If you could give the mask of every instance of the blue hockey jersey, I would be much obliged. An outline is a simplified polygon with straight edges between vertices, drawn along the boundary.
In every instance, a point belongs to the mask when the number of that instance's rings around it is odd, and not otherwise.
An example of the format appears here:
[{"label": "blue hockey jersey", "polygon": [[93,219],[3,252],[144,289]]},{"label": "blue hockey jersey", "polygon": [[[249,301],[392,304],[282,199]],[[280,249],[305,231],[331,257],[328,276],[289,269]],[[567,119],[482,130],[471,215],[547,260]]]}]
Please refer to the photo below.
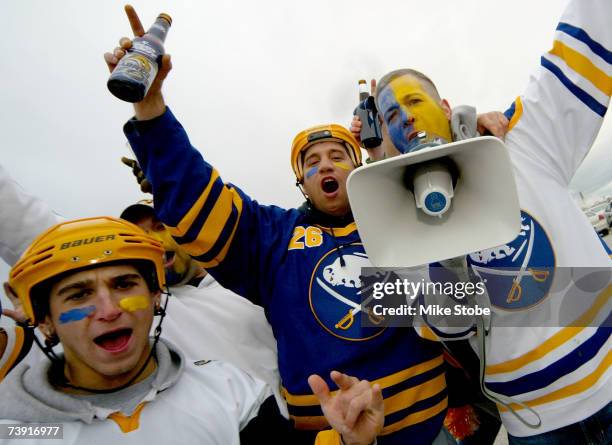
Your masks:
[{"label": "blue hockey jersey", "polygon": [[176,240],[224,286],[264,307],[278,344],[279,371],[290,414],[299,428],[316,430],[328,427],[317,401],[307,385],[307,377],[315,372],[325,378],[330,386],[329,372],[333,369],[381,384],[385,399],[385,426],[379,443],[401,443],[430,444],[440,430],[447,406],[443,356],[437,343],[422,339],[411,328],[362,327],[358,319],[360,307],[361,268],[370,266],[352,218],[326,221],[325,215],[296,209],[287,210],[257,203],[239,189],[222,181],[218,173],[189,142],[186,132],[170,111],[166,110],[165,114],[150,121],[128,121],[124,130],[146,176],[152,183],[158,216],[168,226]]}]

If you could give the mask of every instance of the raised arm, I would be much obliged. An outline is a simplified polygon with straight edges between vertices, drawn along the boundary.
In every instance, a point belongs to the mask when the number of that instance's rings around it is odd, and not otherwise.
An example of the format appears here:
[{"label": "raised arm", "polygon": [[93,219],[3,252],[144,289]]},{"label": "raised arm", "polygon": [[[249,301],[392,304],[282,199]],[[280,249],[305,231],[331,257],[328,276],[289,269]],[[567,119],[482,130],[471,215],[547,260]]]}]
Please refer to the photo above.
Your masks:
[{"label": "raised arm", "polygon": [[[272,251],[282,254],[283,249],[271,248],[279,245],[288,246],[291,231],[279,229],[282,224],[291,224],[289,212],[275,207],[262,206],[232,185],[224,183],[216,169],[204,160],[200,152],[192,146],[185,130],[165,104],[162,94],[162,85],[171,68],[169,57],[165,55],[161,62],[161,68],[146,97],[140,102],[134,104],[135,118],[124,125],[124,131],[143,171],[152,188],[156,213],[178,243],[225,287],[260,304],[265,304],[261,296],[269,293],[260,288],[260,277],[269,277],[274,270],[275,257]],[[131,44],[130,38],[122,38],[119,46],[112,52],[104,55],[109,70],[113,71]],[[134,36],[142,35],[143,28],[133,8],[127,6],[126,11]],[[260,261],[265,256],[269,261]]]},{"label": "raised arm", "polygon": [[40,199],[27,193],[11,178],[6,170],[0,164],[0,204],[2,208],[0,215],[0,256],[8,265],[13,265],[33,239],[44,230],[58,222],[62,218],[53,212],[47,204]]},{"label": "raised arm", "polygon": [[510,129],[506,140],[515,146],[515,150],[535,164],[544,175],[549,175],[564,186],[568,184],[591,147],[598,133],[608,106],[612,87],[612,28],[609,23],[612,16],[612,2],[605,0],[572,0],[563,14],[556,29],[552,49],[541,57],[539,67],[530,80],[524,94],[518,97],[506,113],[510,121]]}]

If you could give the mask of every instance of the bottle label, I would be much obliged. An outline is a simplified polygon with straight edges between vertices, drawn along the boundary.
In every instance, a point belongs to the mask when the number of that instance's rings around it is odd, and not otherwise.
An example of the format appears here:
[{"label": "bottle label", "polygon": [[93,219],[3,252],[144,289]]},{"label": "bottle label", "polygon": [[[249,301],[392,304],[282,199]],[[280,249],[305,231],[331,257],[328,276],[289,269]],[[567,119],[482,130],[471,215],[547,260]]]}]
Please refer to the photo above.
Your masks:
[{"label": "bottle label", "polygon": [[146,85],[145,90],[148,90],[157,73],[158,69],[157,63],[153,63],[146,57],[141,54],[134,52],[130,52],[122,58],[119,64],[114,70],[113,74],[118,76],[120,75],[125,76],[137,82],[141,82]]},{"label": "bottle label", "polygon": [[150,58],[151,60],[155,61],[159,55],[158,51],[153,47],[150,43],[143,39],[138,39],[133,42],[133,47],[128,51],[141,54]]}]

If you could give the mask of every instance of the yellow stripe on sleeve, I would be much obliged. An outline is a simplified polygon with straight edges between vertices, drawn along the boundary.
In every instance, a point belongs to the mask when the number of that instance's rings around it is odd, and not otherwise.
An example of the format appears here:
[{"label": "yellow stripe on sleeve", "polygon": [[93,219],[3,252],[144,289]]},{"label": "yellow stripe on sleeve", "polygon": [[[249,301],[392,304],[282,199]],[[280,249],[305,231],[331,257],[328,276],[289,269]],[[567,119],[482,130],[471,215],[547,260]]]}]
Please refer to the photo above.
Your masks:
[{"label": "yellow stripe on sleeve", "polygon": [[[390,375],[373,381],[370,383],[373,384],[378,383],[381,387],[383,389],[393,386],[415,376],[426,372],[439,366],[443,363],[443,356],[440,355],[435,358]],[[315,406],[319,405],[318,399],[313,395],[294,395],[290,393],[283,387],[282,390],[283,395],[288,404],[295,406]],[[338,390],[331,392],[332,396],[336,394]]]},{"label": "yellow stripe on sleeve", "polygon": [[376,380],[372,383],[378,383],[382,389],[395,385],[415,376],[426,372],[439,366],[443,363],[443,356],[440,355],[430,360],[419,364],[383,378]]},{"label": "yellow stripe on sleeve", "polygon": [[592,307],[571,324],[575,326],[569,326],[562,329],[545,341],[538,347],[518,357],[508,361],[493,365],[487,366],[485,374],[490,375],[504,373],[514,371],[530,363],[543,357],[551,351],[568,341],[575,336],[591,323],[612,295],[612,285],[609,285],[598,297]]},{"label": "yellow stripe on sleeve", "polygon": [[508,131],[512,130],[515,125],[517,124],[521,117],[523,112],[523,108],[522,103],[520,97],[517,97],[515,101],[515,108],[514,113],[509,123],[508,130]]},{"label": "yellow stripe on sleeve", "polygon": [[[233,197],[232,201],[236,208],[237,214],[234,226],[224,245],[217,256],[209,262],[198,262],[202,267],[207,268],[216,266],[222,262],[227,254],[230,245],[234,237],[239,224],[242,211],[242,207],[243,203],[242,199],[234,189],[227,191]],[[195,242],[208,236],[208,220],[202,229]],[[213,246],[216,239],[210,244],[209,249]],[[232,208],[230,203],[229,211],[231,212]],[[192,242],[188,245],[194,244]],[[227,218],[223,221],[226,222]]]},{"label": "yellow stripe on sleeve", "polygon": [[[585,391],[597,383],[600,377],[605,373],[612,363],[612,351],[609,352],[599,365],[594,372],[580,380],[563,388],[557,390],[543,396],[524,402],[527,406],[532,407],[556,401]],[[515,410],[523,409],[523,407],[514,403],[509,405]],[[508,411],[505,407],[498,405],[499,411]]]},{"label": "yellow stripe on sleeve", "polygon": [[209,197],[211,191],[215,182],[219,177],[217,170],[213,169],[209,182],[200,196],[181,220],[176,227],[167,226],[172,236],[179,237],[185,234],[189,229],[202,209]]},{"label": "yellow stripe on sleeve", "polygon": [[570,68],[592,83],[597,88],[608,97],[612,94],[612,77],[609,76],[595,65],[586,57],[580,53],[562,43],[561,41],[555,40],[552,49],[548,52],[563,59]]},{"label": "yellow stripe on sleeve", "polygon": [[399,430],[412,425],[423,422],[432,417],[444,411],[448,405],[448,398],[445,398],[437,404],[425,410],[414,413],[399,421],[384,427],[381,435],[385,435],[393,433]]},{"label": "yellow stripe on sleeve", "polygon": [[405,390],[385,399],[384,404],[384,413],[387,415],[397,412],[410,406],[415,403],[434,396],[444,390],[446,386],[445,375],[441,374],[431,380],[427,381],[420,385]]}]

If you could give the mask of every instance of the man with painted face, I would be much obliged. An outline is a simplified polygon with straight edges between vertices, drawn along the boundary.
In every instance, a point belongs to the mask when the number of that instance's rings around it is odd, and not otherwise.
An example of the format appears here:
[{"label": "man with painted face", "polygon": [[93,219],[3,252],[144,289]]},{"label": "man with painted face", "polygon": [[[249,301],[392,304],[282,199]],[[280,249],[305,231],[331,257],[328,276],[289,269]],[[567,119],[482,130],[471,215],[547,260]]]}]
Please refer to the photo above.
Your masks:
[{"label": "man with painted face", "polygon": [[[165,282],[172,287],[172,296],[164,324],[164,337],[178,346],[187,357],[194,360],[213,359],[230,363],[268,384],[272,390],[282,413],[288,417],[286,406],[280,391],[280,379],[278,371],[276,342],[261,308],[221,286],[186,254],[174,241],[157,217],[150,201],[146,200],[128,207],[122,212],[121,217],[139,226],[163,245],[165,252]],[[15,325],[10,320],[20,321],[26,319],[17,298],[6,288],[6,294],[13,299],[15,309],[4,308],[5,319],[0,319],[0,380],[23,359],[32,364],[44,358],[37,348],[31,351],[34,332]],[[0,200],[11,215],[4,218],[8,226],[19,227],[19,236],[14,238],[0,237],[0,243],[16,255],[21,255],[25,240],[33,240],[37,234],[33,232],[44,222],[56,223],[59,218],[37,198],[29,196],[14,200],[4,196]],[[22,191],[15,189],[17,183],[11,182],[2,187],[5,195],[17,196]],[[39,216],[39,220],[31,220],[30,213]]]},{"label": "man with painted face", "polygon": [[[160,337],[164,311],[159,297],[165,288],[161,244],[134,225],[119,219],[101,217],[64,222],[52,227],[37,238],[11,270],[9,283],[21,302],[30,327],[37,326],[47,338],[43,350],[50,360],[31,367],[23,362],[1,384],[0,415],[4,438],[35,443],[41,438],[59,438],[71,443],[185,443],[220,443],[227,444],[273,442],[294,443],[289,423],[277,412],[272,416],[266,407],[276,408],[270,389],[262,382],[228,364],[211,360],[187,361],[180,350]],[[370,444],[382,426],[383,406],[381,388],[334,371],[331,376],[341,389],[333,396],[320,376],[309,376],[310,385],[320,399],[329,422],[340,432],[344,444]],[[321,443],[339,444],[340,435],[332,431],[320,436]],[[58,429],[38,437],[39,423],[57,423]],[[155,315],[162,315],[152,338],[148,337]],[[29,437],[10,429],[19,425],[28,427]],[[52,347],[62,343],[64,353],[56,356]]]},{"label": "man with painted face", "polygon": [[[307,200],[301,208],[287,210],[259,204],[233,185],[223,183],[217,172],[190,143],[184,130],[166,106],[161,91],[162,82],[170,70],[169,56],[164,56],[159,74],[145,99],[134,105],[135,117],[125,125],[124,131],[154,192],[156,213],[180,246],[184,249],[224,286],[263,307],[277,340],[279,368],[289,412],[297,427],[312,432],[327,428],[327,422],[305,379],[312,373],[327,375],[332,368],[381,384],[386,397],[385,426],[377,441],[382,444],[409,443],[418,444],[445,443],[441,428],[447,404],[442,353],[437,343],[420,339],[412,329],[387,329],[383,326],[361,327],[361,268],[369,265],[349,208],[346,187],[346,178],[361,162],[361,150],[348,130],[336,124],[317,126],[300,132],[294,139],[291,151],[291,165]],[[132,43],[130,39],[121,39],[120,48],[104,55],[111,72]],[[142,26],[133,9],[127,6],[126,10],[135,35],[142,35]]]},{"label": "man with painted face", "polygon": [[[612,90],[612,30],[609,25],[612,3],[603,0],[590,2],[571,1],[558,26],[552,50],[542,56],[537,75],[532,77],[524,94],[518,97],[506,113],[510,121],[506,140],[516,180],[521,208],[521,234],[505,246],[468,254],[467,259],[473,273],[485,281],[493,311],[490,330],[486,338],[485,388],[487,392],[508,405],[498,407],[512,444],[609,443],[612,437],[612,388],[610,384],[610,258],[582,212],[573,202],[568,187],[573,175],[588,152],[602,124]],[[449,121],[451,112],[447,102],[441,99],[432,81],[415,70],[398,70],[385,75],[378,84],[377,103],[388,131],[387,157],[407,153],[426,143],[443,143],[452,141]],[[577,315],[554,328],[550,314],[559,314],[559,307]],[[577,279],[589,267],[605,271],[603,281],[595,275],[586,278],[587,285]],[[450,340],[458,335],[446,336],[444,331],[436,330],[441,339]],[[502,269],[518,271],[513,275],[505,274]]]},{"label": "man with painted face", "polygon": [[[280,379],[278,371],[276,342],[261,308],[221,286],[199,266],[176,244],[163,225],[156,216],[150,200],[126,207],[120,217],[138,225],[164,245],[166,261],[165,268],[165,282],[173,288],[172,296],[165,320],[165,338],[178,345],[187,357],[194,360],[213,359],[231,363],[268,384],[272,389],[282,413],[287,416],[287,409],[280,391]],[[2,217],[0,245],[7,255],[2,257],[12,266],[41,229],[62,220],[46,204],[36,197],[28,195],[9,177],[5,170],[0,169],[0,202],[7,213]],[[31,350],[34,332],[15,325],[10,319],[20,321],[26,319],[17,298],[5,287],[6,295],[13,300],[15,310],[6,305],[3,312],[6,317],[0,319],[0,381],[23,359],[32,364],[44,358],[38,349]]]}]

